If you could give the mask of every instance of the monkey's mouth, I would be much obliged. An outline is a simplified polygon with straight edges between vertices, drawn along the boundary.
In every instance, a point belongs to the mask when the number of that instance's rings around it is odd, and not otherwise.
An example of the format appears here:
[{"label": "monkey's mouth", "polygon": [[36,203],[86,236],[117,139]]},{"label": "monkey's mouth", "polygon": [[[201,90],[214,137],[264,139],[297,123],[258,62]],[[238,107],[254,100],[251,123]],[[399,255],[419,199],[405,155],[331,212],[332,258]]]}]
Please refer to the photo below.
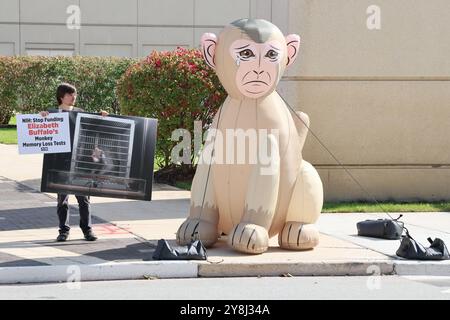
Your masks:
[{"label": "monkey's mouth", "polygon": [[243,86],[247,86],[245,87],[249,89],[244,89],[247,93],[252,94],[260,94],[265,92],[269,86],[269,85],[267,82],[259,80],[251,80],[253,81],[248,81],[244,83],[243,82]]},{"label": "monkey's mouth", "polygon": [[248,86],[246,87],[250,90],[245,89],[246,92],[252,94],[260,94],[266,91],[269,86],[269,84],[263,81],[259,80],[251,80],[253,81],[248,81],[243,84],[243,86]]},{"label": "monkey's mouth", "polygon": [[250,84],[253,86],[258,87],[262,85],[260,84],[263,84],[267,86],[269,86],[269,84],[267,82],[259,80],[251,80],[253,81],[248,81],[244,83],[243,82],[243,86]]}]

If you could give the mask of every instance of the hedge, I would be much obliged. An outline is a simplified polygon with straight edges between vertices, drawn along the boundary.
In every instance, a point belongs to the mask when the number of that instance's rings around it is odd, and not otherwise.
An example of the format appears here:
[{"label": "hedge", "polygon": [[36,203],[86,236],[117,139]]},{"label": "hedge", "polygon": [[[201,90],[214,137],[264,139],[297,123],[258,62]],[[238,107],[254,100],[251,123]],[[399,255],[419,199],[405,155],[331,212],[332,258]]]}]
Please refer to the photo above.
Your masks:
[{"label": "hedge", "polygon": [[55,94],[58,84],[62,82],[69,82],[77,87],[78,93],[77,106],[89,111],[105,110],[111,113],[119,113],[119,106],[115,91],[117,81],[129,66],[137,61],[136,59],[108,57],[84,57],[80,56],[72,57],[8,57],[0,56],[0,124],[7,124],[14,112],[27,113],[34,113],[51,108],[55,108],[57,104]]},{"label": "hedge", "polygon": [[206,65],[199,50],[179,48],[170,52],[160,52],[154,51],[147,57],[141,60],[127,58],[105,57],[8,57],[0,56],[0,124],[7,124],[14,112],[25,113],[33,113],[56,107],[55,91],[60,82],[69,82],[78,88],[78,97],[76,105],[88,111],[95,112],[102,109],[114,114],[121,114],[155,118],[158,119],[158,134],[156,150],[156,160],[160,168],[172,167],[171,156],[172,149],[178,142],[170,140],[172,131],[179,128],[189,129],[193,138],[194,120],[202,121],[203,131],[207,129],[214,115],[227,96],[213,70]]},{"label": "hedge", "polygon": [[[193,137],[194,121],[201,121],[203,125],[203,131],[207,129],[212,121],[214,115],[226,97],[226,93],[214,71],[205,63],[201,53],[198,49],[189,49],[179,48],[173,51],[167,51],[161,52],[153,51],[149,56],[135,64],[131,65],[119,81],[117,89],[122,114],[149,117],[158,119],[158,136],[156,150],[156,160],[159,167],[165,169],[175,165],[171,161],[171,151],[178,141],[171,141],[171,134],[176,129],[182,128],[190,131],[192,139],[191,150],[193,151]],[[189,164],[181,164],[181,168],[194,169],[195,165]],[[195,153],[191,152],[191,163],[194,163]]]}]

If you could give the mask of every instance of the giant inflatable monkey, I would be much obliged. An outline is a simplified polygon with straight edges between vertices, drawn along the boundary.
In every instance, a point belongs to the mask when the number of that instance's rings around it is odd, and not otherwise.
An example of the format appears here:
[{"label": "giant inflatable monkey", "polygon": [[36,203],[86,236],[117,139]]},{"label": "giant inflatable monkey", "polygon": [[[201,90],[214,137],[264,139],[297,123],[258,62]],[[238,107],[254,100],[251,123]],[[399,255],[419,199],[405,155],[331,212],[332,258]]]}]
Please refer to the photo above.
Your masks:
[{"label": "giant inflatable monkey", "polygon": [[[239,134],[230,137],[224,133],[232,128],[237,132],[266,129],[268,133],[277,130],[278,138],[268,134],[266,143],[271,153],[272,167],[269,175],[264,172],[265,166],[260,160],[255,163],[204,162],[199,164],[191,187],[191,203],[189,216],[177,230],[177,244],[185,245],[194,239],[200,239],[207,247],[213,245],[222,233],[228,235],[228,244],[237,251],[249,253],[261,253],[267,250],[269,238],[278,234],[278,242],[281,248],[295,250],[311,249],[319,243],[319,233],[314,225],[322,209],[323,199],[322,183],[318,174],[311,164],[302,159],[301,153],[307,134],[309,123],[309,117],[303,112],[293,113],[275,90],[285,68],[293,63],[299,50],[300,36],[292,34],[285,37],[275,25],[265,20],[241,19],[226,27],[217,38],[214,34],[206,33],[201,38],[202,50],[205,60],[216,72],[228,95],[213,121],[212,127],[223,133],[221,139],[208,135],[202,155],[213,154],[213,158],[220,154],[225,158],[230,152],[229,144],[239,139]],[[246,159],[250,159],[252,149],[244,143]]]}]

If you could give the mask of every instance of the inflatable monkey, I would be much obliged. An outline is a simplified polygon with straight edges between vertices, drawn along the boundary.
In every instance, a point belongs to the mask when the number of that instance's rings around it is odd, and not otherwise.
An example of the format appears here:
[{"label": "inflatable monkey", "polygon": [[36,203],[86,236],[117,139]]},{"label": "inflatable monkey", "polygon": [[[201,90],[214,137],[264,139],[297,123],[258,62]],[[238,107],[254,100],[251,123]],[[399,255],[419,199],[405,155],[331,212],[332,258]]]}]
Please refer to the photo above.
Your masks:
[{"label": "inflatable monkey", "polygon": [[[199,162],[192,184],[190,214],[177,231],[177,243],[184,245],[195,239],[200,239],[207,247],[213,245],[222,233],[228,235],[228,244],[237,251],[256,254],[267,251],[269,238],[278,234],[278,242],[281,248],[295,250],[311,249],[319,243],[319,233],[314,225],[322,209],[323,199],[322,183],[318,174],[311,164],[302,159],[301,152],[308,132],[309,118],[305,113],[291,111],[275,90],[286,67],[293,63],[299,50],[300,36],[292,34],[285,37],[275,25],[265,20],[241,19],[224,28],[218,38],[209,32],[202,36],[201,42],[204,59],[216,72],[228,95],[214,118],[211,128],[217,129],[214,135],[210,130],[201,156],[211,156],[211,162]],[[243,132],[248,139],[252,130],[277,133],[267,135],[263,144],[259,143],[253,149],[250,143],[236,144]],[[267,172],[267,164],[259,159],[253,163],[249,160],[253,154],[260,151],[262,145],[266,145],[270,153],[271,167]],[[240,149],[244,151],[246,162],[217,161],[219,155],[228,160]],[[229,135],[230,130],[236,134]],[[219,140],[218,132],[222,133]]]}]

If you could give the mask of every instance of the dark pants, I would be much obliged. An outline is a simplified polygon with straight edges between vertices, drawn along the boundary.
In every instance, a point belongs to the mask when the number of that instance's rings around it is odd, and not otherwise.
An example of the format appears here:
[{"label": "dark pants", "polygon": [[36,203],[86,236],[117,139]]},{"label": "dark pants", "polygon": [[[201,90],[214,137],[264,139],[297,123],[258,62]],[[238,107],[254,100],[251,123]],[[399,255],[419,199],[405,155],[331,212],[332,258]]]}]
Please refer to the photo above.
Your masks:
[{"label": "dark pants", "polygon": [[[59,220],[59,232],[69,232],[70,228],[69,223],[69,205],[68,201],[69,199],[69,195],[63,194],[58,194],[57,212]],[[75,195],[79,205],[80,223],[79,225],[83,232],[85,233],[91,230],[90,200],[88,196],[81,196]]]}]

